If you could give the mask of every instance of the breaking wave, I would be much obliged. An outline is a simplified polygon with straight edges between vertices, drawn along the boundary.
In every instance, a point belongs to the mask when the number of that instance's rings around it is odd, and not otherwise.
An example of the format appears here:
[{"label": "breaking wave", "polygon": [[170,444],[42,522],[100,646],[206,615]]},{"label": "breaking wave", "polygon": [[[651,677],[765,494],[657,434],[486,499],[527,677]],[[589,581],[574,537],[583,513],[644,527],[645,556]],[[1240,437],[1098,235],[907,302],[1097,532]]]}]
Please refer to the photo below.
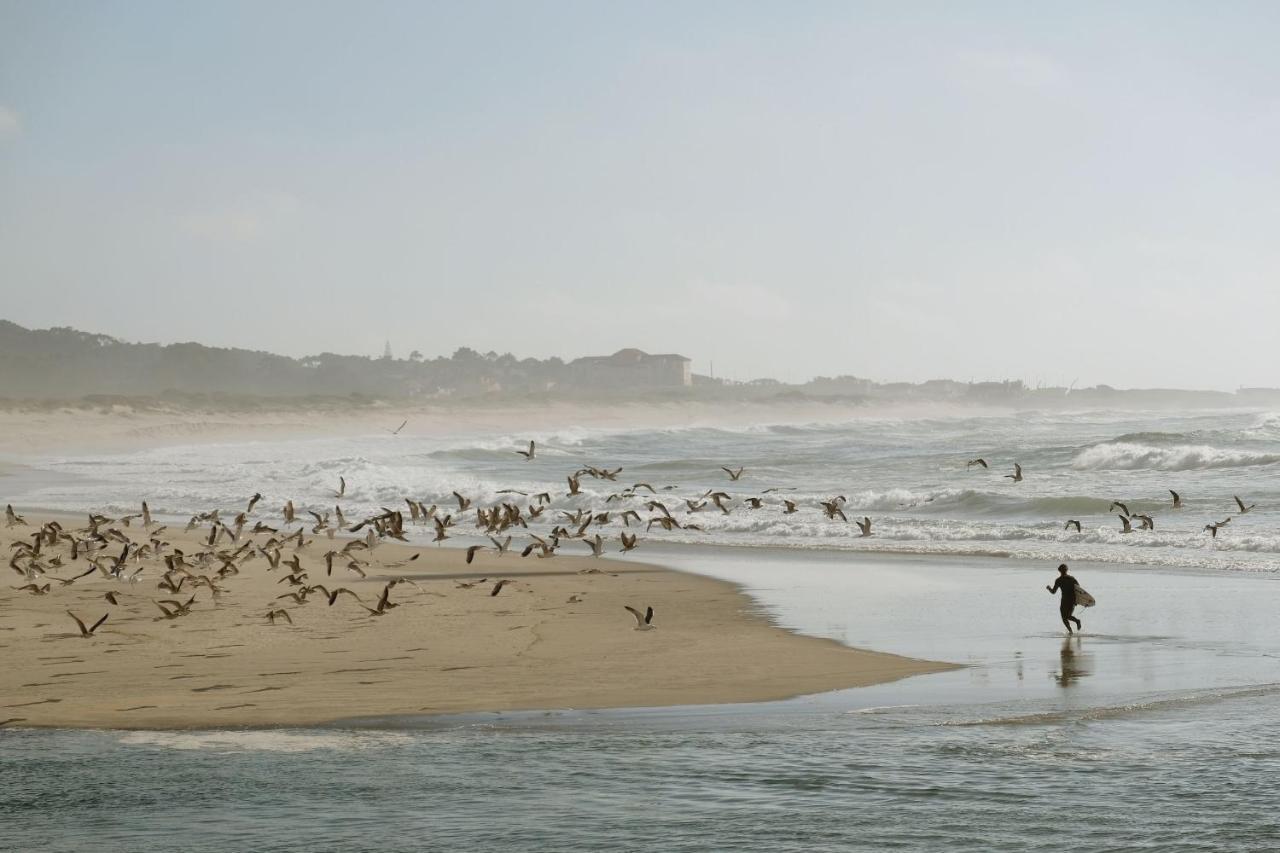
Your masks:
[{"label": "breaking wave", "polygon": [[1073,469],[1085,471],[1120,470],[1142,470],[1183,471],[1272,465],[1280,461],[1280,454],[1224,449],[1206,445],[1175,445],[1163,447],[1145,443],[1123,442],[1111,442],[1094,446],[1081,451],[1072,462]]}]

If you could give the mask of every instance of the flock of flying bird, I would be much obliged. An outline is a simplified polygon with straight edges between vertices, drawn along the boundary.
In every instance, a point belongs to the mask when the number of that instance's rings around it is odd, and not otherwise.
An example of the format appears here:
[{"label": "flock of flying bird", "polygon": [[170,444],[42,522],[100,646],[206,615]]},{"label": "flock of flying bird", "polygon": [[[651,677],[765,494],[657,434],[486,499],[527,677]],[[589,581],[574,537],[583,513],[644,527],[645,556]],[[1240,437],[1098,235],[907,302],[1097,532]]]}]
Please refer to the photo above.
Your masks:
[{"label": "flock of flying bird", "polygon": [[[617,483],[621,470],[586,465],[566,476],[567,492],[560,496],[548,490],[533,494],[508,488],[497,503],[485,507],[455,490],[456,506],[431,504],[405,497],[407,512],[385,507],[353,524],[336,501],[331,509],[297,511],[291,499],[282,506],[283,525],[273,526],[253,516],[264,495],[257,493],[228,521],[217,508],[192,516],[185,529],[202,531],[203,549],[189,555],[160,536],[167,526],[154,521],[145,500],[139,513],[112,518],[92,513],[85,527],[70,529],[53,520],[11,545],[10,568],[27,582],[13,588],[42,596],[94,574],[135,587],[142,581],[147,562],[163,561],[164,568],[154,586],[173,597],[152,599],[161,620],[176,620],[191,614],[203,589],[215,603],[251,561],[261,559],[288,589],[269,603],[264,618],[271,624],[292,623],[289,609],[320,599],[333,608],[344,595],[371,617],[383,617],[399,605],[390,596],[401,583],[423,589],[407,577],[387,580],[376,600],[368,601],[348,587],[332,585],[335,569],[365,578],[376,548],[385,540],[408,542],[405,525],[432,526],[435,544],[454,537],[466,521],[489,541],[465,548],[467,565],[482,551],[517,552],[522,557],[549,558],[570,542],[581,542],[595,558],[605,555],[608,541],[599,531],[616,521],[626,528],[619,532],[620,553],[635,551],[640,541],[635,529],[702,530],[690,517],[702,512],[759,511],[772,494],[795,490],[791,487],[771,487],[734,505],[734,496],[716,488],[692,497],[659,498],[678,487],[636,482],[608,494],[602,507],[575,505],[571,510],[551,508],[562,498],[584,498],[583,479]],[[1150,514],[1132,513],[1123,501],[1113,501],[1107,512],[1118,510],[1123,533],[1156,528]],[[324,583],[311,580],[319,565],[303,566],[302,557],[321,534],[334,544],[317,559],[323,564]],[[817,502],[828,519],[848,522],[843,495]],[[90,638],[108,619],[110,611],[89,624],[69,610],[81,637]],[[643,613],[627,605],[639,631],[654,629],[652,606]],[[29,526],[10,504],[5,512],[7,528]],[[799,502],[778,495],[783,515],[800,512]],[[871,517],[853,519],[863,538],[873,536]],[[331,497],[340,501],[347,493],[347,481],[341,476]],[[742,480],[744,467],[721,469],[734,484]],[[536,459],[537,445],[531,440],[527,449],[514,451],[529,461]],[[1021,464],[1014,463],[1013,473],[1004,475],[1016,485],[1024,480]],[[514,580],[498,579],[488,588],[495,597]],[[1231,521],[1231,516],[1203,528],[1214,536]],[[109,605],[118,606],[123,593],[116,589],[102,596]],[[79,561],[84,569],[66,578],[56,574]],[[1069,518],[1063,528],[1082,532],[1081,521]],[[485,578],[456,585],[467,590],[490,580]],[[1171,490],[1173,510],[1182,508],[1182,496]],[[528,536],[522,548],[513,547],[513,535]],[[985,459],[976,458],[965,466],[989,468]],[[1255,508],[1235,498],[1240,515]],[[549,525],[551,529],[534,534],[530,523]],[[399,567],[418,559],[416,553],[407,560],[378,568]],[[339,533],[347,537],[340,548],[335,540]]]},{"label": "flock of flying bird", "polygon": [[[1155,522],[1151,514],[1131,513],[1126,503],[1113,500],[1108,508],[1108,513],[1118,509],[1117,517],[1121,525],[1121,532],[1126,534],[1134,532],[1133,524],[1135,520],[1140,524],[1139,530],[1155,530]],[[1223,521],[1206,524],[1203,529],[1211,534],[1211,538],[1216,538],[1220,529],[1229,524],[1233,516],[1227,516]],[[1255,508],[1256,504],[1246,505],[1239,496],[1232,496],[1240,515],[1246,514]],[[1002,475],[1016,483],[1023,482],[1023,474],[1021,465],[1014,462],[1014,473]],[[1177,491],[1168,489],[1172,499],[1171,508],[1176,510],[1183,509],[1183,499]],[[1062,529],[1067,530],[1074,528],[1077,533],[1082,533],[1082,523],[1076,519],[1067,519]],[[989,466],[983,457],[967,461],[966,467],[979,466],[987,470]]]}]

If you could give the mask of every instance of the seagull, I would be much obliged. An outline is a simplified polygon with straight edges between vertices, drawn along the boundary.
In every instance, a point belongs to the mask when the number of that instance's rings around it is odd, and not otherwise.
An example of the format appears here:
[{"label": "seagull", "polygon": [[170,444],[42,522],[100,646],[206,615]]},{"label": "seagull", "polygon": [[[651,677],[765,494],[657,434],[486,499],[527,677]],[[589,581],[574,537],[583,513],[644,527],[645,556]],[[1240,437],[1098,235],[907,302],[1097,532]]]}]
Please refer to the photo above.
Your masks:
[{"label": "seagull", "polygon": [[260,492],[256,492],[249,500],[245,512],[246,515],[250,514],[255,506],[263,497]]},{"label": "seagull", "polygon": [[535,458],[536,450],[535,442],[531,440],[527,451],[521,450],[513,451],[516,453],[525,457],[526,461],[530,461]]},{"label": "seagull", "polygon": [[29,591],[34,595],[43,595],[48,594],[51,584],[46,583],[42,587],[34,583],[30,583],[23,586],[13,588],[20,591],[24,590]]},{"label": "seagull", "polygon": [[837,515],[844,521],[849,521],[841,509],[841,502],[838,498],[830,501],[825,501],[821,502],[824,510],[828,518],[834,520]]},{"label": "seagull", "polygon": [[735,471],[725,466],[721,466],[721,469],[727,473],[731,481],[738,481],[742,475],[745,469],[741,466]]},{"label": "seagull", "polygon": [[581,494],[580,489],[580,481],[578,477],[574,476],[568,476],[567,480],[570,491],[568,492],[566,496],[573,496]]},{"label": "seagull", "polygon": [[1065,530],[1070,529],[1073,525],[1075,528],[1077,533],[1081,533],[1081,523],[1077,520],[1073,520],[1069,519],[1066,522],[1063,529]]},{"label": "seagull", "polygon": [[1122,533],[1132,533],[1131,521],[1128,516],[1118,516],[1122,525]]},{"label": "seagull", "polygon": [[784,514],[792,514],[798,511],[796,503],[790,500],[784,499],[784,503],[785,507]]},{"label": "seagull", "polygon": [[1230,519],[1214,524],[1207,524],[1203,529],[1211,532],[1212,537],[1216,539],[1217,534],[1219,529],[1229,523]]},{"label": "seagull", "polygon": [[1168,490],[1172,496],[1174,509],[1179,509],[1183,506],[1181,497],[1177,492],[1172,490]]},{"label": "seagull", "polygon": [[78,618],[75,614],[68,610],[67,613],[77,624],[82,638],[91,638],[96,630],[107,620],[109,614],[105,614],[90,627],[86,627],[85,623]]},{"label": "seagull", "polygon": [[119,601],[118,599],[119,593],[113,591],[109,591],[104,594],[103,598],[113,605],[119,605]]},{"label": "seagull", "polygon": [[861,531],[861,537],[867,537],[871,536],[871,528],[872,526],[870,518],[865,516],[861,521],[855,519],[855,523]]},{"label": "seagull", "polygon": [[501,579],[493,587],[490,593],[490,597],[496,597],[501,591],[503,587],[514,582],[508,579]]},{"label": "seagull", "polygon": [[27,525],[26,519],[15,512],[11,504],[6,504],[6,518],[7,526],[10,527],[22,525],[23,526]]},{"label": "seagull", "polygon": [[343,497],[345,494],[346,485],[344,477],[340,476],[340,485],[339,489],[335,492],[335,496],[339,498]]},{"label": "seagull", "polygon": [[654,630],[657,627],[652,624],[652,619],[654,611],[651,606],[647,607],[646,611],[643,615],[636,609],[626,604],[625,609],[632,614],[636,621],[636,626],[635,630],[640,631]]},{"label": "seagull", "polygon": [[599,534],[596,534],[593,540],[583,540],[583,544],[589,546],[594,557],[601,557],[603,554],[603,541]]},{"label": "seagull", "polygon": [[322,585],[315,585],[308,588],[311,591],[319,591],[327,597],[328,602],[328,606],[333,606],[339,595],[344,593],[349,595],[354,598],[358,602],[363,603],[362,599],[354,592],[348,588],[342,587],[336,588],[331,591]]},{"label": "seagull", "polygon": [[1132,517],[1139,519],[1142,523],[1141,529],[1146,530],[1154,530],[1154,521],[1150,515],[1141,514],[1137,514]]},{"label": "seagull", "polygon": [[977,459],[969,460],[966,464],[966,468],[972,467],[975,465],[979,465],[985,469],[989,468],[988,463],[982,458],[975,458]]},{"label": "seagull", "polygon": [[266,618],[270,625],[275,625],[278,617],[292,625],[292,621],[291,617],[286,609],[281,608],[272,610],[266,614]]},{"label": "seagull", "polygon": [[1118,501],[1113,501],[1108,508],[1108,513],[1118,507],[1125,516],[1129,516],[1130,514],[1126,504]]},{"label": "seagull", "polygon": [[624,532],[621,535],[621,540],[622,546],[621,551],[625,552],[633,550],[637,547],[638,536],[634,534],[629,535]]},{"label": "seagull", "polygon": [[481,550],[485,550],[487,546],[481,545],[471,545],[466,550],[466,562],[468,565],[472,563],[476,553]]},{"label": "seagull", "polygon": [[1014,483],[1021,482],[1023,478],[1020,464],[1015,463],[1014,467],[1015,469],[1015,473],[1010,475],[1003,475],[1004,477],[1011,479]]},{"label": "seagull", "polygon": [[1238,496],[1232,496],[1239,507],[1241,515],[1247,513],[1251,510],[1256,507],[1256,504],[1251,504],[1247,508]]},{"label": "seagull", "polygon": [[393,430],[388,430],[389,433],[393,435],[398,435],[407,423],[407,418],[397,427]]}]

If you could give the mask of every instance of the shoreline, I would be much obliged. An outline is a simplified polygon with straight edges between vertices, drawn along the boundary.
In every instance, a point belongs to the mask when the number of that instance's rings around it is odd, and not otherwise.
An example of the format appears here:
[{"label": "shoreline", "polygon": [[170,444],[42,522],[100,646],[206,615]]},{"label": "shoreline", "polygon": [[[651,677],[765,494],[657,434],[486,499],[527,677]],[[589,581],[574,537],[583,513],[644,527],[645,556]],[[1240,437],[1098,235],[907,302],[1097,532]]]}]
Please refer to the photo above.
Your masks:
[{"label": "shoreline", "polygon": [[[457,715],[466,713],[677,706],[767,701],[870,685],[959,667],[856,648],[780,628],[738,584],[644,563],[574,556],[540,559],[480,552],[468,567],[463,549],[385,543],[378,545],[362,579],[340,566],[327,578],[323,553],[351,541],[320,536],[297,555],[310,583],[347,586],[371,606],[392,577],[409,578],[390,594],[397,607],[376,618],[346,595],[329,607],[318,593],[302,606],[278,600],[288,568],[269,570],[263,556],[244,561],[239,574],[214,582],[226,589],[215,604],[201,585],[189,616],[165,620],[154,600],[189,598],[190,586],[173,595],[155,588],[164,567],[157,558],[128,563],[145,569],[136,585],[109,579],[97,572],[40,596],[12,588],[26,583],[15,574],[0,592],[0,645],[11,663],[0,677],[0,719],[21,727],[152,730],[332,725],[360,717]],[[204,536],[169,527],[160,536],[192,557],[203,548]],[[4,548],[55,516],[30,514],[28,526],[0,530]],[[655,608],[655,630],[637,631],[626,605]],[[89,624],[109,613],[95,637],[82,639],[68,609]],[[69,579],[89,566],[83,559],[49,570],[50,576]],[[265,611],[286,604],[294,623],[268,625]],[[512,581],[493,597],[489,589],[498,577]],[[118,607],[102,599],[107,591],[122,593]],[[58,514],[66,529],[85,519]],[[192,573],[208,576],[218,567],[213,563]],[[127,536],[142,541],[136,521]]]}]

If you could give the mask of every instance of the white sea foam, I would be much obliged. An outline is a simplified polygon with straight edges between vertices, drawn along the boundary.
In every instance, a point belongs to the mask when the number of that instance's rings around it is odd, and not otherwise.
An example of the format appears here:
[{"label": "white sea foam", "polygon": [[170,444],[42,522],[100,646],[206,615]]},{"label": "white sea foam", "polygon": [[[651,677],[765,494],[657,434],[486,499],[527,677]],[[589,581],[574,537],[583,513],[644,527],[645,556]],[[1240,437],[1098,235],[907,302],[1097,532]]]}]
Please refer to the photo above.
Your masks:
[{"label": "white sea foam", "polygon": [[1224,449],[1206,445],[1182,445],[1163,447],[1131,442],[1117,442],[1097,445],[1081,451],[1071,463],[1078,470],[1127,470],[1150,469],[1166,471],[1177,471],[1271,465],[1280,462],[1280,453],[1263,453],[1240,450]]}]

